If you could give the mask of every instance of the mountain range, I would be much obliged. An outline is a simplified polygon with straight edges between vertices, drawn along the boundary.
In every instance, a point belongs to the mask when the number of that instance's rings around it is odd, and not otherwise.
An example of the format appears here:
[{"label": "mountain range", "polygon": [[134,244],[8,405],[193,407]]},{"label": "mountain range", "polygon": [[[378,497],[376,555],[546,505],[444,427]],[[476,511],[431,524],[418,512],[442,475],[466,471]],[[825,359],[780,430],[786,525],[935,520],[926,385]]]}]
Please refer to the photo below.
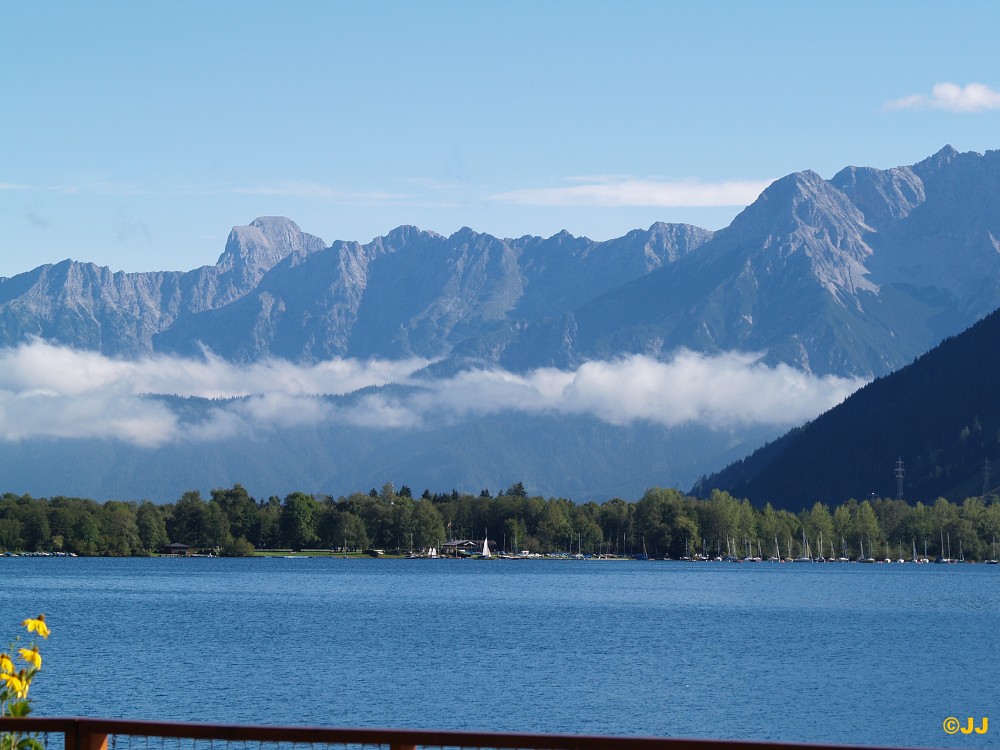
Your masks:
[{"label": "mountain range", "polygon": [[0,280],[0,345],[10,346],[34,337],[126,358],[154,352],[193,353],[205,347],[231,360],[247,362],[271,355],[302,362],[341,357],[423,357],[446,361],[448,371],[492,364],[519,371],[542,366],[573,367],[587,361],[638,353],[660,358],[683,346],[701,352],[758,351],[767,363],[785,362],[812,373],[872,377],[890,372],[1000,306],[1000,151],[961,154],[948,147],[915,165],[885,170],[849,167],[827,180],[808,170],[775,181],[727,227],[715,233],[692,226],[660,223],[603,243],[562,233],[549,237],[498,238],[465,228],[448,237],[404,226],[366,244],[338,241],[329,246],[285,218],[264,218],[234,229],[217,264],[185,272],[124,273],[69,260]]},{"label": "mountain range", "polygon": [[[0,280],[0,348],[41,340],[128,361],[154,355],[206,356],[206,351],[239,365],[277,359],[305,365],[339,358],[397,360],[417,357],[430,363],[416,378],[445,378],[474,369],[526,374],[550,367],[569,372],[595,361],[615,361],[635,355],[666,362],[685,349],[711,356],[740,351],[762,366],[787,366],[811,375],[870,379],[888,374],[1000,307],[1000,152],[960,153],[949,147],[913,165],[887,169],[848,166],[828,180],[808,170],[776,180],[726,228],[714,232],[687,225],[658,223],[603,243],[562,232],[551,237],[499,238],[464,228],[448,237],[406,225],[370,242],[325,241],[303,232],[290,218],[263,217],[233,230],[216,264],[189,271],[125,273],[70,259]],[[538,472],[539,490],[556,494],[623,493],[651,485],[688,485],[696,478],[781,432],[774,424],[705,429],[697,454],[658,462],[635,453],[605,482],[590,469],[606,465],[600,440],[568,449],[581,424],[537,415],[490,414],[456,441],[452,426],[416,441],[421,452],[444,456],[455,474],[447,484],[473,490],[493,477],[510,485],[521,464],[500,441],[525,429],[543,430],[556,452],[564,451],[557,477]],[[178,481],[205,488],[254,472],[281,477],[280,466],[264,469],[275,449],[264,440],[252,457],[218,456],[214,472],[192,458],[170,459],[169,447],[127,450],[138,478],[145,463],[172,462]],[[330,468],[323,444],[351,445],[349,427],[302,447],[304,467],[284,485],[319,491],[349,491],[347,475]],[[350,481],[421,483],[420,477],[383,477],[399,465],[429,479],[438,474],[403,447],[389,464],[377,449],[354,456]],[[613,428],[639,431],[664,453],[685,454],[676,427],[631,422]],[[82,486],[64,490],[101,495],[150,494],[155,487],[112,481],[111,469]],[[0,447],[0,468],[20,488],[38,486],[25,467],[23,444]],[[69,482],[75,466],[93,461],[93,447],[57,446]],[[292,438],[282,432],[274,440],[286,446]],[[615,437],[628,444],[639,432]]]}]

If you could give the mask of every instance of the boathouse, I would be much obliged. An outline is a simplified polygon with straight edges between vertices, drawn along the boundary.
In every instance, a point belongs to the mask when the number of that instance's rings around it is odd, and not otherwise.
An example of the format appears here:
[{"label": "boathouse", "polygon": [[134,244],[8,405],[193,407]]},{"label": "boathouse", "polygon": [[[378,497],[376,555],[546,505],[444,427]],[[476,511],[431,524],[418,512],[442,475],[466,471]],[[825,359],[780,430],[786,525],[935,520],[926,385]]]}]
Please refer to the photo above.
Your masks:
[{"label": "boathouse", "polygon": [[[440,549],[440,554],[447,556],[469,556],[480,554],[483,549],[483,539],[473,540],[464,539],[447,541]],[[489,548],[492,554],[496,552],[497,546],[492,539],[489,543]]]}]

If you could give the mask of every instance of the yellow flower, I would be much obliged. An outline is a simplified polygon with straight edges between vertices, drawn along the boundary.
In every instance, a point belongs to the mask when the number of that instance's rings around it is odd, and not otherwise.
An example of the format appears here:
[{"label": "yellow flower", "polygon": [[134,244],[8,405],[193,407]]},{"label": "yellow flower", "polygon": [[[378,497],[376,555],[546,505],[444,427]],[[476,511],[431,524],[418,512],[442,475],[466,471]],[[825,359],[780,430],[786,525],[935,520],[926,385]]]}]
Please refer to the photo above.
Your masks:
[{"label": "yellow flower", "polygon": [[11,674],[15,672],[13,663],[10,658],[6,653],[0,653],[0,672],[7,674]]},{"label": "yellow flower", "polygon": [[33,646],[31,649],[23,648],[19,648],[19,654],[24,661],[33,665],[36,669],[40,669],[42,663],[42,659],[39,653],[37,646]]},{"label": "yellow flower", "polygon": [[15,692],[16,698],[26,698],[30,682],[27,678],[25,670],[21,670],[20,674],[0,674],[0,680],[6,683],[7,687]]},{"label": "yellow flower", "polygon": [[23,621],[22,625],[27,628],[29,633],[34,632],[42,637],[47,639],[50,633],[49,629],[45,622],[44,614],[40,614],[37,618],[33,619],[30,618]]}]

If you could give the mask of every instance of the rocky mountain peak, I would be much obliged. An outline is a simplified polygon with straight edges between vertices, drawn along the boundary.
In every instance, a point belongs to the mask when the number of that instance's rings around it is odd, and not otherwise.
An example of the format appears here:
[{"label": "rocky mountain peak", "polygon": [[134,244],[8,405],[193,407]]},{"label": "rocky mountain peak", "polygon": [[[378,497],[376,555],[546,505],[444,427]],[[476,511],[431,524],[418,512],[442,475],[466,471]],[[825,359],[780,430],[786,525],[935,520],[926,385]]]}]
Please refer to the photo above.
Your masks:
[{"label": "rocky mountain peak", "polygon": [[401,225],[391,231],[382,238],[385,244],[394,245],[401,245],[423,237],[437,237],[435,233],[422,230],[418,227],[413,225]]},{"label": "rocky mountain peak", "polygon": [[762,240],[761,247],[768,247],[775,244],[767,239],[802,232],[815,235],[816,228],[834,236],[843,235],[848,225],[865,227],[864,216],[843,192],[811,170],[788,175],[776,181],[763,191],[756,201],[739,214],[724,232],[755,236]]},{"label": "rocky mountain peak", "polygon": [[474,242],[484,235],[467,226],[464,226],[447,238],[450,241],[460,243],[469,243]]},{"label": "rocky mountain peak", "polygon": [[320,238],[304,233],[294,221],[284,217],[259,217],[248,225],[234,227],[230,234],[225,248],[216,265],[223,272],[244,270],[256,275],[264,273],[290,254],[306,254],[325,249],[326,243]]},{"label": "rocky mountain peak", "polygon": [[841,170],[832,178],[831,183],[844,193],[864,214],[866,223],[874,229],[881,229],[893,222],[907,217],[914,208],[926,201],[926,193],[923,181],[910,167],[899,167],[887,170],[852,166]]},{"label": "rocky mountain peak", "polygon": [[959,152],[950,145],[946,145],[933,155],[913,165],[913,169],[917,174],[926,179],[927,174],[932,174],[949,165],[962,156]]}]

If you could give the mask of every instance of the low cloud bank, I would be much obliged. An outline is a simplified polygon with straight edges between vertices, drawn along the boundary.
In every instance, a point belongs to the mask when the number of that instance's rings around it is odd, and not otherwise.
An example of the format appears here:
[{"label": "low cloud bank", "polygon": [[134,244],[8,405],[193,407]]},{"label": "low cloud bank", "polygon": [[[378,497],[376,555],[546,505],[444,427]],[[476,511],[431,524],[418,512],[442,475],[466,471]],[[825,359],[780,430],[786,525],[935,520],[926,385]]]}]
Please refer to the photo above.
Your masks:
[{"label": "low cloud bank", "polygon": [[472,370],[432,383],[416,394],[399,397],[372,394],[363,401],[370,409],[394,416],[397,426],[416,425],[427,415],[481,416],[511,410],[532,413],[555,413],[592,416],[619,426],[643,419],[670,427],[692,422],[722,428],[753,424],[792,425],[806,421],[845,399],[866,382],[859,379],[813,376],[786,365],[768,366],[759,363],[759,355],[733,352],[711,356],[683,350],[667,362],[636,355],[610,361],[587,362],[574,371],[546,368],[519,375],[502,370]]},{"label": "low cloud bank", "polygon": [[[247,365],[232,364],[210,354],[197,358],[159,356],[133,361],[117,360],[93,353],[36,342],[0,351],[0,436],[7,441],[34,438],[107,438],[149,447],[185,440],[210,441],[266,430],[333,424],[375,428],[417,428],[444,420],[457,420],[513,411],[536,414],[588,415],[620,426],[642,419],[669,426],[694,422],[724,428],[758,424],[789,426],[806,421],[843,400],[865,382],[858,379],[812,376],[785,365],[764,366],[755,354],[733,353],[711,356],[680,350],[668,362],[637,355],[611,361],[589,362],[572,371],[545,368],[518,375],[499,369],[466,371],[440,380],[410,379],[427,361],[333,360],[305,366],[275,359]],[[150,398],[156,394],[217,399],[198,421],[185,421],[166,399]],[[408,387],[360,394],[346,401],[324,398],[393,383]]]}]

